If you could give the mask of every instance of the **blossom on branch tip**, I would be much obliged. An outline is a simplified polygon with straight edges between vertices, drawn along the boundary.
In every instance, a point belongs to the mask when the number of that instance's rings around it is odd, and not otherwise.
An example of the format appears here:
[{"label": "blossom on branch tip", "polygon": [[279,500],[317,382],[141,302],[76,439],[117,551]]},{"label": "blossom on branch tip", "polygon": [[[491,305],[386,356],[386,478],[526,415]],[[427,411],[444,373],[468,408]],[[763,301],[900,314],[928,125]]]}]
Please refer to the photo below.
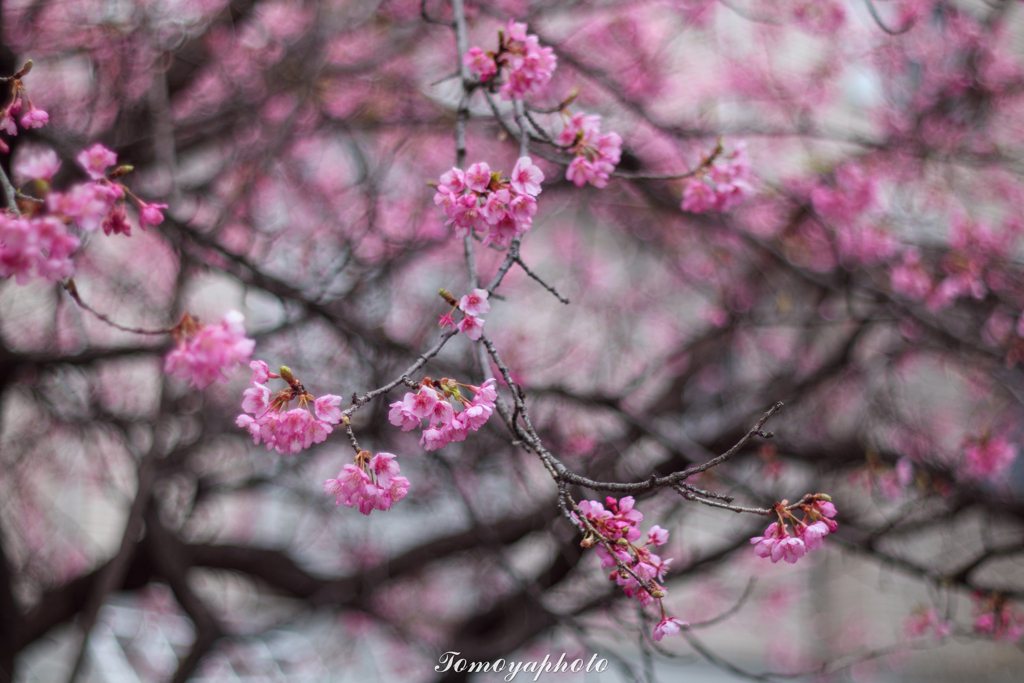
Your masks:
[{"label": "blossom on branch tip", "polygon": [[471,165],[467,171],[454,168],[441,176],[433,201],[449,219],[446,225],[454,227],[456,236],[461,237],[475,231],[484,231],[483,245],[493,244],[500,248],[507,248],[512,240],[529,230],[536,210],[536,195],[540,193],[544,174],[526,157],[521,157],[515,166],[512,179],[502,178],[500,173],[492,173],[488,164],[481,162]]},{"label": "blossom on branch tip", "polygon": [[754,191],[750,185],[751,173],[750,160],[743,141],[736,143],[734,150],[728,154],[722,154],[719,147],[717,159],[705,161],[696,175],[688,180],[683,193],[682,210],[698,214],[711,211],[725,212],[737,207]]},{"label": "blossom on branch tip", "polygon": [[346,464],[336,479],[327,479],[324,483],[324,492],[336,496],[336,506],[341,505],[358,508],[362,514],[369,515],[374,509],[384,511],[388,510],[397,502],[403,499],[408,491],[410,484],[407,478],[400,476],[400,469],[393,454],[382,452],[371,457],[368,451],[361,451],[356,455],[355,464]]},{"label": "blossom on branch tip", "polygon": [[140,227],[145,230],[149,225],[158,225],[162,223],[165,218],[161,210],[169,208],[167,204],[149,204],[137,199]]},{"label": "blossom on branch tip", "polygon": [[23,128],[27,129],[34,128],[40,128],[47,124],[49,120],[49,116],[46,111],[32,107],[29,112],[22,116],[20,122]]},{"label": "blossom on branch tip", "polygon": [[[269,373],[267,364],[262,361],[253,361],[250,365],[254,371],[251,387],[244,392],[242,406],[246,414],[239,415],[235,424],[248,430],[256,445],[264,442],[268,451],[273,447],[279,454],[293,454],[325,440],[342,418],[340,396],[327,394],[317,398],[309,394],[288,368],[282,366],[280,375]],[[284,379],[289,387],[273,394],[265,382],[270,378]],[[290,402],[298,400],[298,407],[289,409]]]},{"label": "blossom on branch tip", "polygon": [[[390,404],[389,420],[393,425],[401,427],[404,432],[420,427],[423,419],[429,418],[428,426],[422,433],[420,443],[426,451],[433,451],[452,442],[464,441],[470,431],[477,431],[486,423],[493,411],[497,395],[493,387],[494,379],[490,379],[481,386],[461,385],[453,380],[446,379],[436,382],[425,377],[417,394],[408,392],[402,400]],[[472,401],[465,398],[459,390],[461,386],[475,393]],[[459,411],[455,411],[455,406],[461,407]]]},{"label": "blossom on branch tip", "polygon": [[505,78],[498,90],[504,99],[521,99],[528,93],[540,92],[550,81],[558,61],[552,47],[541,47],[537,36],[527,34],[526,24],[511,20],[501,40],[497,52],[487,52],[476,46],[470,48],[462,57],[462,63],[484,83],[490,81],[501,69],[505,68]]},{"label": "blossom on branch tip", "polygon": [[605,187],[611,173],[620,161],[622,138],[616,133],[601,134],[601,117],[597,115],[589,115],[579,112],[566,118],[565,125],[557,140],[557,144],[576,155],[566,170],[566,179],[580,187],[587,183],[599,188]]},{"label": "blossom on branch tip", "polygon": [[229,311],[219,325],[205,325],[186,314],[173,332],[178,344],[165,358],[165,373],[189,379],[191,385],[199,389],[204,389],[216,380],[227,381],[225,370],[249,360],[255,347],[255,341],[245,337],[244,316],[236,311]]},{"label": "blossom on branch tip", "polygon": [[[791,564],[796,562],[810,551],[821,547],[825,536],[836,531],[838,526],[832,518],[837,513],[834,505],[822,494],[816,494],[810,504],[801,505],[800,509],[804,512],[804,518],[801,522],[786,508],[786,501],[775,505],[775,511],[779,520],[769,525],[762,536],[751,537],[750,543],[754,545],[755,554],[759,557],[771,559],[773,563],[783,560]],[[791,534],[787,523],[794,528]]]},{"label": "blossom on branch tip", "polygon": [[673,617],[669,617],[665,616],[655,627],[652,634],[655,641],[661,641],[664,636],[670,636],[677,635],[682,627],[689,626],[688,622],[682,621]]}]

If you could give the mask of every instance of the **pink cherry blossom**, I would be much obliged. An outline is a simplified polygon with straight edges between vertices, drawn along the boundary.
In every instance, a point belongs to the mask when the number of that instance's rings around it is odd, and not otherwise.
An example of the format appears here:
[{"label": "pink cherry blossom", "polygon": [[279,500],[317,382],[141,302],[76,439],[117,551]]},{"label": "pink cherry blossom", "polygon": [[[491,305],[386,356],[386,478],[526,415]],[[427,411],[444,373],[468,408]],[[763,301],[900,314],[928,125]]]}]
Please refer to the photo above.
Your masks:
[{"label": "pink cherry blossom", "polygon": [[216,380],[228,381],[224,371],[236,365],[249,362],[256,342],[245,337],[242,314],[235,311],[229,311],[219,325],[206,326],[186,318],[180,327],[181,332],[178,346],[168,354],[165,360],[165,373],[189,379],[192,386],[203,390]]},{"label": "pink cherry blossom", "polygon": [[800,537],[805,544],[808,551],[817,549],[821,547],[823,543],[823,539],[829,532],[828,526],[822,521],[818,521],[806,527]]},{"label": "pink cherry blossom", "polygon": [[471,72],[479,76],[481,82],[486,82],[497,73],[497,66],[494,61],[493,57],[484,52],[481,48],[474,46],[467,51],[463,58],[463,63],[469,68]]},{"label": "pink cherry blossom", "polygon": [[523,156],[519,158],[510,175],[510,181],[512,186],[515,191],[522,195],[527,195],[535,197],[541,192],[541,184],[544,180],[544,174],[537,166],[533,164],[531,158]]},{"label": "pink cherry blossom", "polygon": [[34,128],[41,128],[49,122],[49,116],[47,112],[33,107],[30,111],[23,115],[20,122],[23,128],[27,129]]},{"label": "pink cherry blossom", "polygon": [[669,532],[657,525],[653,525],[648,532],[648,542],[656,546],[664,545],[668,540]]},{"label": "pink cherry blossom", "polygon": [[64,193],[52,192],[47,196],[47,206],[53,214],[66,217],[76,222],[80,228],[88,232],[93,232],[101,226],[108,215],[114,209],[115,203],[124,195],[121,186],[104,183],[86,183],[74,186]]},{"label": "pink cherry blossom", "polygon": [[101,145],[99,142],[88,149],[81,152],[76,158],[78,162],[94,180],[99,180],[105,178],[107,168],[117,163],[117,154]]},{"label": "pink cherry blossom", "polygon": [[246,412],[258,417],[262,416],[270,407],[271,403],[271,392],[269,388],[262,384],[256,384],[243,392],[243,396],[242,409]]},{"label": "pink cherry blossom", "polygon": [[488,301],[488,294],[487,290],[477,288],[473,290],[471,293],[462,297],[459,303],[459,308],[465,313],[472,316],[476,316],[488,313],[490,309],[490,305]]},{"label": "pink cherry blossom", "polygon": [[402,403],[405,412],[418,420],[432,416],[439,401],[438,393],[433,389],[427,386],[422,386],[417,394],[407,393]]},{"label": "pink cherry blossom", "polygon": [[466,187],[473,192],[482,193],[486,191],[491,181],[491,171],[486,161],[472,164],[465,174],[465,179]]},{"label": "pink cherry blossom", "polygon": [[775,546],[783,536],[785,532],[780,523],[772,523],[765,531],[763,536],[753,537],[750,539],[750,543],[755,545],[754,552],[759,557],[766,558],[771,557]]},{"label": "pink cherry blossom", "polygon": [[794,563],[807,553],[807,548],[803,540],[793,537],[786,537],[778,541],[771,550],[771,558],[773,563],[783,559],[788,563]]},{"label": "pink cherry blossom", "polygon": [[23,183],[29,180],[43,180],[49,182],[60,168],[61,162],[55,151],[47,148],[33,147],[19,155],[13,169],[14,175],[18,182]]},{"label": "pink cherry blossom", "polygon": [[314,403],[316,416],[319,420],[333,425],[341,422],[342,414],[340,407],[342,400],[340,396],[328,394],[316,398]]},{"label": "pink cherry blossom", "polygon": [[688,622],[682,621],[676,618],[665,616],[655,627],[652,634],[655,641],[661,641],[663,637],[677,635],[682,627],[689,626]]},{"label": "pink cherry blossom", "polygon": [[471,340],[475,341],[480,339],[482,335],[484,322],[483,320],[471,315],[465,315],[456,328]]},{"label": "pink cherry blossom", "polygon": [[259,360],[250,362],[250,367],[253,371],[251,382],[254,384],[265,384],[269,379],[270,374],[268,365],[265,361]]},{"label": "pink cherry blossom", "polygon": [[698,214],[704,213],[713,209],[716,205],[716,196],[714,191],[711,186],[700,180],[694,180],[689,182],[684,190],[683,201],[681,206],[682,210]]},{"label": "pink cherry blossom", "polygon": [[130,237],[131,231],[131,226],[128,220],[127,213],[123,204],[116,204],[102,221],[102,228],[105,235],[118,234],[123,234]]},{"label": "pink cherry blossom", "polygon": [[150,225],[158,225],[162,223],[164,219],[162,209],[168,209],[168,204],[148,204],[139,200],[139,220],[141,229],[145,229]]}]

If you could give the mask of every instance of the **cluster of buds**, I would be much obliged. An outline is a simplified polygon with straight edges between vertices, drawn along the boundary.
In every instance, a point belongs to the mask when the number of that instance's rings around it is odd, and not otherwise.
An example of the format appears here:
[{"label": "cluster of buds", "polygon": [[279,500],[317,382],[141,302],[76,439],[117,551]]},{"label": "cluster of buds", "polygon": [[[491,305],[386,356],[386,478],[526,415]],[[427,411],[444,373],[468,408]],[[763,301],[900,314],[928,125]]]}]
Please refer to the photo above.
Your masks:
[{"label": "cluster of buds", "polygon": [[506,68],[506,78],[499,91],[503,99],[521,99],[529,92],[540,92],[550,81],[558,61],[551,47],[540,47],[537,35],[527,35],[527,24],[510,21],[508,26],[507,37],[503,31],[499,31],[499,44],[497,52],[485,52],[479,47],[473,46],[463,57],[463,64],[485,84],[496,76],[501,65]]},{"label": "cluster of buds", "polygon": [[[281,366],[279,375],[269,372],[268,365],[263,361],[253,361],[250,365],[254,372],[251,382],[253,386],[245,391],[242,407],[246,414],[239,415],[235,422],[238,426],[247,429],[257,445],[263,440],[268,451],[273,447],[281,454],[295,454],[315,443],[322,443],[333,430],[332,426],[342,421],[341,397],[328,394],[315,399],[294,376],[288,367]],[[273,395],[265,383],[270,379],[283,379],[289,386]],[[298,401],[298,407],[289,410],[291,401]]]},{"label": "cluster of buds", "polygon": [[564,128],[557,138],[558,145],[574,154],[575,158],[569,165],[566,172],[566,179],[581,187],[588,182],[599,188],[605,187],[610,174],[620,161],[622,140],[617,133],[601,134],[601,117],[597,115],[586,115],[581,112],[570,116],[563,109],[563,115],[566,119]]},{"label": "cluster of buds", "polygon": [[698,174],[688,181],[683,193],[682,210],[698,214],[710,211],[723,212],[731,210],[740,204],[753,191],[749,181],[751,177],[750,159],[747,153],[745,143],[739,142],[730,154],[724,154],[720,143],[713,154],[714,162],[709,158],[702,166]]},{"label": "cluster of buds", "polygon": [[399,475],[400,469],[393,454],[382,452],[371,456],[370,452],[364,450],[358,452],[355,457],[355,464],[346,464],[335,479],[327,479],[324,483],[325,492],[336,496],[336,506],[358,507],[362,514],[367,515],[374,509],[384,511],[388,510],[397,502],[404,498],[410,486],[408,479]]},{"label": "cluster of buds", "polygon": [[[3,99],[4,105],[0,112],[0,129],[12,136],[17,136],[16,118],[20,115],[20,123],[23,129],[40,128],[49,122],[49,116],[47,112],[34,106],[29,97],[22,80],[31,70],[33,63],[30,59],[13,77],[0,78],[0,82],[5,82],[9,85]],[[0,151],[9,153],[10,147],[0,138]]]},{"label": "cluster of buds", "polygon": [[[449,313],[440,315],[439,325],[443,328],[454,326],[471,340],[475,341],[480,339],[485,321],[477,316],[489,312],[488,292],[483,289],[475,289],[469,294],[463,296],[458,302],[446,289],[441,289],[439,294],[453,309]],[[456,310],[461,310],[463,314],[462,320],[456,324],[452,317]]]},{"label": "cluster of buds", "polygon": [[[655,627],[653,634],[655,640],[659,641],[666,635],[675,635],[686,623],[667,615],[662,602],[667,590],[657,582],[663,581],[672,559],[663,560],[651,552],[648,546],[661,546],[667,542],[669,533],[657,525],[650,527],[645,544],[637,545],[642,535],[638,525],[643,519],[643,514],[634,508],[634,499],[628,496],[617,501],[612,497],[607,497],[604,504],[591,500],[580,501],[578,508],[593,531],[588,531],[581,543],[582,547],[595,547],[604,569],[614,568],[608,578],[622,587],[627,596],[636,600],[645,607],[655,600],[660,604],[662,620]],[[573,519],[579,522],[579,518],[573,513]],[[604,544],[601,540],[606,540],[611,550]]]},{"label": "cluster of buds", "polygon": [[[423,430],[420,443],[426,451],[433,451],[450,443],[464,441],[470,431],[477,431],[485,424],[493,412],[497,395],[493,379],[488,380],[480,386],[463,385],[448,377],[436,382],[425,376],[417,393],[406,393],[403,400],[390,404],[389,420],[393,425],[401,427],[404,432],[421,426],[423,419],[429,419],[429,427]],[[468,389],[474,393],[472,402],[462,395],[460,387]]]},{"label": "cluster of buds", "polygon": [[171,332],[178,345],[165,357],[165,373],[189,380],[191,385],[201,390],[212,384],[216,380],[227,381],[224,370],[249,361],[255,346],[255,341],[245,337],[244,316],[236,311],[228,311],[219,325],[206,325],[187,314]]},{"label": "cluster of buds", "polygon": [[537,210],[536,197],[541,191],[544,174],[528,157],[521,157],[514,167],[510,178],[504,179],[500,172],[492,173],[487,163],[483,162],[474,164],[466,171],[454,168],[442,175],[433,202],[442,208],[449,220],[446,225],[454,226],[456,237],[462,237],[477,229],[484,233],[483,245],[493,244],[500,248],[507,248],[513,239],[528,231]]},{"label": "cluster of buds", "polygon": [[1012,609],[1005,596],[997,593],[986,596],[980,592],[976,592],[973,596],[976,601],[975,611],[978,615],[973,626],[975,632],[991,636],[995,641],[1015,642],[1019,640],[1024,633],[1024,614]]},{"label": "cluster of buds", "polygon": [[788,501],[784,500],[773,507],[779,519],[765,530],[764,535],[751,538],[750,542],[755,545],[755,555],[764,558],[770,557],[774,564],[783,559],[788,563],[794,563],[809,551],[822,547],[824,536],[837,530],[838,526],[832,518],[837,514],[829,496],[825,494],[816,494],[809,497],[810,502],[799,506],[804,515],[804,520],[798,520],[788,507]]}]

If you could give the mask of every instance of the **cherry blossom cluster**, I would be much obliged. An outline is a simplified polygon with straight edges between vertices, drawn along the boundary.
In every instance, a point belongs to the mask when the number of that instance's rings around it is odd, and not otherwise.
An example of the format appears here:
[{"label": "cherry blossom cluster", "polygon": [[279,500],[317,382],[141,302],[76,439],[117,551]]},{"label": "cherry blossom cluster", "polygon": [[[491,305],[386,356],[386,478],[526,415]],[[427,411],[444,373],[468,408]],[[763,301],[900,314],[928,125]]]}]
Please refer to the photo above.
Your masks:
[{"label": "cherry blossom cluster", "polygon": [[[20,71],[9,78],[2,79],[8,86],[7,92],[1,97],[0,101],[9,103],[0,112],[0,130],[7,132],[11,136],[17,136],[17,128],[15,121],[20,114],[19,123],[23,129],[41,128],[49,122],[49,116],[47,112],[34,106],[29,97],[22,80],[31,70],[33,62],[29,60]],[[0,138],[0,151],[9,153],[10,147]]]},{"label": "cherry blossom cluster", "polygon": [[[130,171],[132,167],[123,166],[115,168],[108,176],[106,168],[117,164],[117,154],[98,143],[77,155],[76,160],[85,170],[93,181],[76,185],[65,192],[50,192],[47,196],[47,206],[51,212],[73,221],[84,231],[93,232],[101,226],[105,234],[124,234],[130,237],[131,229],[125,205],[125,197],[130,197],[136,204],[141,229],[162,223],[164,219],[162,210],[167,208],[167,204],[150,204],[140,199],[115,179]],[[37,173],[46,173],[46,179],[50,179],[57,168],[40,162]]]},{"label": "cherry blossom cluster", "polygon": [[684,190],[681,208],[685,211],[699,214],[711,211],[726,212],[738,206],[748,196],[752,193],[751,181],[751,166],[745,143],[741,141],[736,144],[734,150],[728,154],[719,153],[713,162],[704,164],[697,175],[688,181]]},{"label": "cherry blossom cluster", "polygon": [[[440,290],[440,295],[454,308],[449,313],[440,315],[439,325],[443,328],[454,326],[471,340],[475,341],[480,339],[485,321],[477,316],[488,312],[490,308],[487,290],[477,288],[469,294],[464,296],[457,302],[447,290]],[[452,317],[456,309],[463,312],[463,317],[457,325]]]},{"label": "cherry blossom cluster", "polygon": [[52,216],[36,217],[17,217],[0,212],[0,277],[15,277],[18,284],[25,284],[34,274],[56,283],[74,274],[74,264],[71,257],[80,244],[79,239],[68,231],[64,223]]},{"label": "cherry blossom cluster", "polygon": [[1024,634],[1024,614],[1014,610],[1004,596],[996,594],[987,597],[978,591],[973,596],[976,601],[975,611],[978,615],[973,625],[975,632],[992,636],[996,641],[1017,642]]},{"label": "cherry blossom cluster", "polygon": [[[642,535],[638,525],[643,519],[643,514],[634,508],[634,497],[628,496],[617,501],[612,497],[607,497],[604,504],[591,500],[581,501],[577,507],[593,530],[588,532],[581,543],[583,547],[595,547],[604,569],[614,568],[608,578],[622,587],[627,596],[636,600],[645,607],[655,600],[660,604],[662,620],[655,627],[653,634],[655,640],[659,641],[666,635],[675,635],[687,623],[667,616],[662,600],[666,594],[666,589],[657,582],[663,581],[672,559],[663,559],[651,552],[648,546],[662,546],[668,541],[668,531],[657,525],[650,527],[645,544],[637,544]],[[578,516],[573,512],[573,520],[579,521]],[[649,588],[644,586],[641,581],[647,582]],[[607,547],[601,540],[609,541]]]},{"label": "cherry blossom cluster", "polygon": [[393,454],[383,452],[373,455],[367,451],[359,451],[355,457],[355,464],[346,464],[335,479],[327,479],[324,483],[324,492],[336,496],[336,506],[357,507],[363,515],[369,515],[374,509],[384,511],[388,510],[396,503],[404,498],[410,486],[408,479],[399,475],[400,469]]},{"label": "cherry blossom cluster", "polygon": [[788,563],[794,563],[810,551],[820,548],[826,535],[836,531],[839,525],[832,519],[837,511],[826,494],[816,494],[811,497],[812,503],[800,505],[805,518],[799,521],[787,507],[788,501],[782,501],[774,506],[779,521],[773,523],[765,530],[764,535],[751,538],[750,542],[755,545],[755,555],[764,558],[770,557],[774,564],[783,559]]},{"label": "cherry blossom cluster", "polygon": [[[470,431],[477,431],[485,424],[493,412],[497,396],[493,378],[479,386],[463,385],[448,377],[436,382],[425,376],[417,393],[407,393],[402,400],[390,404],[389,420],[393,425],[401,427],[404,432],[421,426],[423,419],[429,419],[428,427],[423,430],[420,443],[426,451],[432,451],[443,447],[452,442],[463,442]],[[460,387],[468,389],[475,395],[472,400],[465,398],[460,391]]]},{"label": "cherry blossom cluster", "polygon": [[960,469],[964,477],[975,480],[994,479],[1005,473],[1016,459],[1018,454],[1018,448],[1000,436],[992,437],[985,436],[967,441]]},{"label": "cherry blossom cluster", "polygon": [[838,253],[847,266],[872,265],[886,261],[897,249],[896,239],[876,221],[870,219],[870,212],[879,207],[877,174],[869,173],[853,162],[839,166],[835,171],[833,184],[820,184],[811,190],[810,199],[815,212],[829,223],[836,231]]},{"label": "cherry blossom cluster", "polygon": [[454,168],[442,175],[433,202],[442,208],[449,220],[446,225],[454,226],[456,237],[462,237],[473,231],[483,231],[483,245],[492,244],[500,248],[507,248],[513,240],[529,230],[537,210],[536,196],[540,193],[545,174],[527,157],[521,157],[514,167],[510,178],[503,178],[500,172],[492,173],[488,164],[484,162],[474,164],[466,171]]},{"label": "cherry blossom cluster", "polygon": [[550,81],[558,61],[551,47],[540,47],[537,35],[527,35],[527,25],[510,20],[506,34],[499,30],[499,44],[497,52],[485,51],[475,46],[469,49],[463,57],[463,64],[485,83],[497,75],[503,65],[507,71],[499,91],[503,99],[522,99],[528,93],[539,93]]},{"label": "cherry blossom cluster", "polygon": [[165,358],[165,373],[189,380],[191,385],[202,390],[217,380],[227,381],[225,370],[249,361],[255,346],[255,341],[245,337],[244,316],[236,311],[228,311],[219,325],[206,325],[186,314],[172,332],[178,344]]},{"label": "cherry blossom cluster", "polygon": [[605,187],[610,174],[620,161],[622,140],[617,133],[601,134],[601,121],[599,115],[588,115],[581,112],[566,117],[565,126],[557,138],[558,145],[571,151],[575,157],[566,170],[566,179],[581,187],[588,182],[599,188]]},{"label": "cherry blossom cluster", "polygon": [[[238,426],[247,429],[257,445],[263,440],[268,451],[273,447],[279,454],[295,454],[309,447],[314,443],[322,443],[333,430],[332,426],[342,421],[341,397],[329,394],[316,398],[307,392],[288,367],[281,365],[280,374],[271,373],[265,361],[254,361],[249,364],[254,371],[251,382],[253,386],[245,391],[242,407],[246,414],[239,415],[235,421]],[[269,379],[283,379],[288,383],[288,387],[273,394],[266,384]],[[288,409],[291,401],[298,401],[298,407]]]},{"label": "cherry blossom cluster", "polygon": [[[1018,226],[1014,223],[1009,223],[1000,231],[985,223],[972,221],[962,215],[958,215],[950,222],[950,250],[939,264],[945,275],[935,286],[915,253],[905,254],[902,271],[897,267],[891,272],[892,284],[895,291],[911,298],[919,300],[924,299],[928,309],[934,312],[946,308],[959,299],[969,296],[977,300],[983,300],[991,288],[999,289],[1005,281],[1005,274],[1001,273],[999,267],[1014,252],[1019,234]],[[912,274],[916,276],[913,281],[916,286],[913,290],[906,287],[907,276]]]},{"label": "cherry blossom cluster", "polygon": [[[46,199],[45,203],[22,201],[22,216],[5,213],[0,216],[0,277],[15,277],[19,284],[24,284],[34,275],[56,282],[72,276],[74,272],[73,254],[81,244],[80,239],[67,228],[73,222],[90,233],[101,226],[108,235],[112,232],[131,234],[122,198],[128,193],[137,204],[141,226],[163,222],[162,204],[147,204],[133,195],[121,184],[105,177],[105,169],[116,162],[116,154],[98,144],[78,155],[78,161],[93,178],[92,182],[76,185],[64,193],[51,191],[50,183],[61,164],[55,152],[48,149],[31,149],[17,161],[13,169],[15,178],[22,183],[32,183],[34,196]],[[128,171],[123,167],[115,170],[113,177]]]}]

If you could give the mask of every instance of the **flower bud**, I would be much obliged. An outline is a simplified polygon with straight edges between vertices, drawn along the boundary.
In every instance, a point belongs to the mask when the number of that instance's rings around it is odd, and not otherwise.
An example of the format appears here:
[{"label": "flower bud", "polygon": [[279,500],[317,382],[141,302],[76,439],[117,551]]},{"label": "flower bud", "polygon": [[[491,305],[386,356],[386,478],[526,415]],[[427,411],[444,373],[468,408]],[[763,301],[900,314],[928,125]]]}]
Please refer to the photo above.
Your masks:
[{"label": "flower bud", "polygon": [[134,166],[126,164],[117,166],[108,176],[111,180],[128,174],[134,171]]},{"label": "flower bud", "polygon": [[286,381],[290,384],[295,381],[294,374],[293,376],[292,372],[289,367],[281,365],[280,370],[280,376]]},{"label": "flower bud", "polygon": [[660,590],[656,590],[652,592],[651,591],[651,596],[656,599],[660,599],[665,597],[666,594],[662,591]]},{"label": "flower bud", "polygon": [[629,545],[629,543],[627,539],[623,538],[619,538],[618,540],[617,538],[616,544],[620,546],[625,546]]},{"label": "flower bud", "polygon": [[596,542],[595,538],[591,535],[588,534],[580,543],[581,547],[585,548],[589,548],[594,546]]}]

